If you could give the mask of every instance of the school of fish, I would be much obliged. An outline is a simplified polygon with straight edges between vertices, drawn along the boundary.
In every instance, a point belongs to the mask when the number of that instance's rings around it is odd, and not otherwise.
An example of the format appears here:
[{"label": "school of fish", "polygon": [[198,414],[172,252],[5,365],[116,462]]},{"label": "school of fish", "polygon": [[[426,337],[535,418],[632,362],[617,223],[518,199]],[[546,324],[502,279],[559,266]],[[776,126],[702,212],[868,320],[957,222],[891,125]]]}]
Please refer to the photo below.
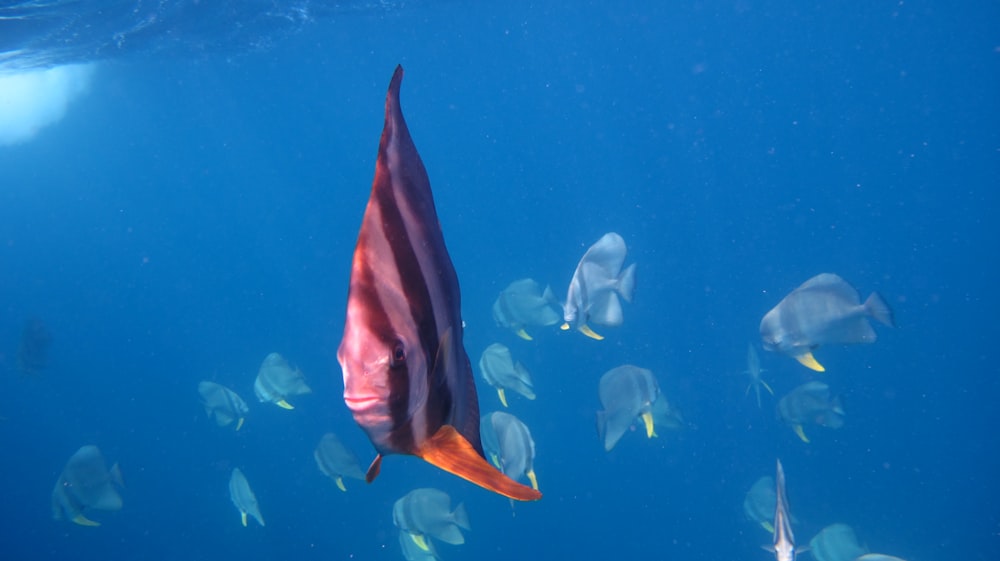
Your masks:
[{"label": "school of fish", "polygon": [[[344,493],[349,479],[372,483],[389,455],[411,455],[513,502],[543,499],[534,465],[536,450],[530,427],[512,412],[537,398],[529,369],[516,358],[521,346],[534,344],[540,330],[574,331],[599,342],[624,322],[626,309],[636,292],[636,263],[627,264],[627,247],[622,235],[609,231],[588,247],[570,274],[565,296],[561,302],[550,287],[528,277],[510,281],[492,304],[493,320],[512,337],[510,342],[494,342],[482,350],[478,364],[481,389],[489,386],[499,409],[483,414],[473,367],[465,348],[459,279],[447,250],[426,171],[409,132],[399,100],[403,69],[398,66],[389,84],[373,183],[356,243],[350,274],[344,332],[337,353],[343,379],[343,402],[374,448],[374,459],[366,470],[355,453],[333,431],[322,435],[313,452],[317,470]],[[894,327],[893,311],[877,292],[862,301],[858,291],[837,274],[823,273],[804,281],[764,314],[759,324],[760,348],[794,359],[808,369],[774,405],[777,416],[804,445],[822,433],[813,428],[837,429],[845,424],[845,411],[831,376],[813,354],[819,347],[873,343],[878,338],[871,321]],[[622,364],[581,382],[595,385],[596,443],[609,453],[632,431],[656,439],[660,432],[688,427],[679,410],[667,399],[655,372],[642,366]],[[773,477],[764,474],[747,491],[743,504],[745,516],[773,536],[766,548],[779,561],[793,561],[798,553],[808,549],[818,561],[873,561],[899,558],[866,552],[849,526],[835,522],[817,533],[806,546],[796,542],[784,467],[778,459]],[[472,525],[466,507],[439,489],[416,487],[395,502],[391,512],[403,557],[410,561],[440,559],[438,543],[461,545]],[[108,468],[99,448],[88,444],[71,456],[52,491],[53,517],[86,526],[100,526],[91,513],[121,510],[124,481],[117,463]],[[302,371],[274,351],[263,358],[252,386],[258,401],[294,411],[293,401],[312,392]],[[197,389],[204,412],[219,427],[239,432],[252,410],[236,391],[215,380],[202,380]],[[259,474],[254,465],[230,470],[229,495],[244,528],[250,519],[265,527],[260,505],[243,469]],[[747,396],[753,391],[757,408],[763,408],[762,389],[772,396],[777,383],[765,381],[758,344],[750,343],[746,356]],[[39,370],[50,337],[46,333],[25,357],[24,363]]]}]

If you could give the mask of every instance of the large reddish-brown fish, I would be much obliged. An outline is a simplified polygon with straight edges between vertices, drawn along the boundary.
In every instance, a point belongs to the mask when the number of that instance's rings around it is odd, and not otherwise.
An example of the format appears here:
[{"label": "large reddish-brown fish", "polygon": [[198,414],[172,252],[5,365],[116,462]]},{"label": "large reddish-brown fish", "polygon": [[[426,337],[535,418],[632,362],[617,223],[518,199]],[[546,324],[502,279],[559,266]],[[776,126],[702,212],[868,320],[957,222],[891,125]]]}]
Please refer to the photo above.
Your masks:
[{"label": "large reddish-brown fish", "polygon": [[444,243],[426,171],[409,134],[398,100],[403,68],[397,67],[389,86],[374,181],[353,258],[345,331],[337,354],[344,376],[344,398],[357,423],[363,428],[379,453],[366,474],[369,482],[377,476],[384,454],[411,454],[485,488],[517,500],[536,500],[542,496],[538,491],[509,479],[485,460],[480,440],[478,401],[470,363],[464,348],[458,279]]}]

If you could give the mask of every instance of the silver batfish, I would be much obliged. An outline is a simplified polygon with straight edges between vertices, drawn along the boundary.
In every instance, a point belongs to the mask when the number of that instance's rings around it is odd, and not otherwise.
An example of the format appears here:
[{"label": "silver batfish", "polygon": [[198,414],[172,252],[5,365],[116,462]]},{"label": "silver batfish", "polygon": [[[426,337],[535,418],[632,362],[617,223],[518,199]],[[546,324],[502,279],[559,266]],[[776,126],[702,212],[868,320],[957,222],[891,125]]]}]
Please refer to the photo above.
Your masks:
[{"label": "silver batfish", "polygon": [[521,363],[514,360],[509,348],[499,343],[494,343],[486,348],[480,358],[479,366],[482,377],[490,386],[494,387],[503,406],[507,407],[506,389],[510,389],[530,400],[534,400],[536,396],[534,392],[530,373]]},{"label": "silver batfish", "polygon": [[651,371],[631,365],[624,365],[606,372],[601,378],[599,384],[599,397],[604,409],[597,413],[597,422],[598,432],[606,451],[610,451],[638,417],[641,418],[645,426],[647,438],[656,437],[652,408],[661,393]]},{"label": "silver batfish", "polygon": [[868,319],[872,318],[888,326],[894,326],[892,311],[879,294],[873,292],[862,304],[858,291],[839,276],[829,273],[823,273],[808,280],[790,293],[764,316],[760,323],[760,335],[765,349],[791,356],[810,369],[823,372],[825,368],[812,356],[812,351],[820,345],[835,344],[855,344],[872,343],[878,338]]},{"label": "silver batfish", "polygon": [[238,468],[234,468],[229,482],[229,490],[231,501],[240,513],[242,526],[247,527],[248,515],[253,517],[261,526],[265,525],[264,520],[261,514],[257,499],[246,478],[242,471]]},{"label": "silver batfish", "polygon": [[53,518],[57,520],[66,518],[77,524],[84,526],[101,526],[98,522],[88,519],[83,513],[88,510],[116,511],[122,509],[123,501],[117,489],[124,486],[119,466],[116,462],[108,470],[103,456],[97,446],[87,445],[82,447],[70,458],[57,481],[52,493],[52,508]]},{"label": "silver batfish", "polygon": [[499,326],[509,329],[523,339],[532,340],[525,328],[533,326],[548,326],[557,324],[561,319],[561,314],[558,308],[558,303],[550,287],[542,288],[540,284],[532,279],[528,278],[512,282],[501,292],[493,305],[493,318]]},{"label": "silver batfish", "polygon": [[797,387],[780,399],[777,405],[778,414],[783,421],[790,426],[803,442],[810,442],[804,431],[804,425],[813,424],[834,429],[842,427],[844,423],[844,411],[839,396],[834,396],[827,384],[817,381],[811,381]]},{"label": "silver batfish", "polygon": [[600,340],[604,338],[592,330],[588,324],[615,326],[623,324],[623,314],[619,296],[631,303],[635,285],[635,263],[622,270],[627,251],[623,238],[618,233],[610,232],[601,237],[595,244],[590,247],[579,262],[570,283],[564,307],[564,323],[560,328],[566,330],[573,328],[594,339]]},{"label": "silver batfish", "polygon": [[218,426],[223,427],[236,423],[235,430],[240,430],[244,422],[249,409],[245,401],[236,393],[223,385],[209,381],[201,381],[198,386],[198,391],[201,398],[201,402],[207,415],[214,418]]}]

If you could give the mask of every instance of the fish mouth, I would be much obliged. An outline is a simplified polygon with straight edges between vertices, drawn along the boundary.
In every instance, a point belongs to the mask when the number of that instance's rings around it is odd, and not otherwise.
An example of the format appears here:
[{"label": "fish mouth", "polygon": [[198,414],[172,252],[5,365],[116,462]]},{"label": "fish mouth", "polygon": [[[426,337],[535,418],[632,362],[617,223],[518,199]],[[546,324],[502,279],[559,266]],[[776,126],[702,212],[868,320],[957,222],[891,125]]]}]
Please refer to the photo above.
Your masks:
[{"label": "fish mouth", "polygon": [[349,396],[345,395],[344,400],[345,402],[351,410],[367,410],[378,406],[383,400],[377,396]]}]

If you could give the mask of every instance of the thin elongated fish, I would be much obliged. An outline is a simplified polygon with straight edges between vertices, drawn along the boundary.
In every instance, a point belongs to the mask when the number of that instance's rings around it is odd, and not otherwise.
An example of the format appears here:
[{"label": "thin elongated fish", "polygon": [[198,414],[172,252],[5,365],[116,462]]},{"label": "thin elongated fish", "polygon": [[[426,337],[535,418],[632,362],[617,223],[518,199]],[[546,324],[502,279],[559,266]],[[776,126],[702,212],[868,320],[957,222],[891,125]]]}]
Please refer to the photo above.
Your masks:
[{"label": "thin elongated fish", "polygon": [[776,464],[776,503],[773,526],[774,530],[773,546],[769,549],[774,552],[777,561],[794,561],[796,557],[796,552],[785,488],[785,477],[782,465],[779,458]]},{"label": "thin elongated fish", "polygon": [[744,395],[748,395],[751,388],[755,391],[758,408],[762,407],[760,389],[762,385],[773,397],[774,393],[772,389],[761,377],[762,370],[760,364],[760,359],[755,347],[753,344],[749,344],[747,356],[747,369],[745,373],[749,376],[750,382]]},{"label": "thin elongated fish", "polygon": [[622,270],[627,251],[626,245],[622,237],[614,232],[608,232],[589,248],[579,262],[570,283],[564,307],[564,323],[561,327],[562,331],[574,328],[589,337],[600,341],[604,338],[589,327],[590,323],[608,326],[617,326],[623,324],[623,314],[619,296],[631,303],[635,285],[635,263]]},{"label": "thin elongated fish", "polygon": [[810,279],[791,292],[762,318],[760,325],[760,333],[764,347],[767,351],[775,351],[792,357],[808,368],[821,372],[826,370],[812,355],[812,351],[820,345],[831,344],[862,344],[875,342],[877,335],[868,320],[872,318],[890,327],[894,326],[892,311],[878,293],[872,293],[862,304],[858,291],[836,274],[824,273]]},{"label": "thin elongated fish", "polygon": [[408,131],[398,100],[403,69],[397,66],[386,96],[385,117],[372,189],[359,234],[353,260],[344,335],[337,353],[342,368],[345,403],[378,452],[365,477],[370,482],[377,476],[384,454],[409,454],[492,491],[519,500],[536,500],[542,496],[538,491],[514,481],[495,469],[484,457],[480,437],[478,402],[471,366],[463,344],[463,327],[458,279],[445,246],[426,172]]}]

